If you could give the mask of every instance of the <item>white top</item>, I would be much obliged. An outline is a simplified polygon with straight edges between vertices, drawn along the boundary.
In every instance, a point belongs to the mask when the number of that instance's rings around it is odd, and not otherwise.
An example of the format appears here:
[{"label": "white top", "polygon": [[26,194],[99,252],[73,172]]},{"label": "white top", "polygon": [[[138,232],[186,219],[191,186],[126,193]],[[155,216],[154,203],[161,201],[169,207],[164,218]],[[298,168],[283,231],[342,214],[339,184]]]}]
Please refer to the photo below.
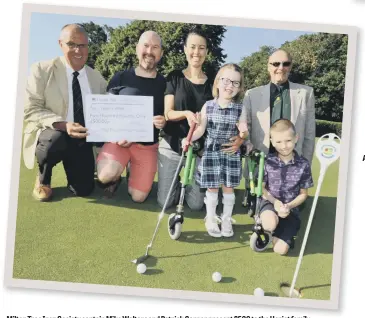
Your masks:
[{"label": "white top", "polygon": [[[73,76],[74,70],[67,64],[66,66],[68,85],[69,103],[68,107],[68,111],[66,119],[67,122],[74,122],[73,103],[73,98],[72,83],[74,75]],[[81,90],[82,95],[83,105],[84,117],[85,115],[85,108],[86,100],[85,98],[87,94],[91,94],[91,91],[86,72],[85,67],[84,67],[79,71],[79,74],[77,78],[79,82]]]}]

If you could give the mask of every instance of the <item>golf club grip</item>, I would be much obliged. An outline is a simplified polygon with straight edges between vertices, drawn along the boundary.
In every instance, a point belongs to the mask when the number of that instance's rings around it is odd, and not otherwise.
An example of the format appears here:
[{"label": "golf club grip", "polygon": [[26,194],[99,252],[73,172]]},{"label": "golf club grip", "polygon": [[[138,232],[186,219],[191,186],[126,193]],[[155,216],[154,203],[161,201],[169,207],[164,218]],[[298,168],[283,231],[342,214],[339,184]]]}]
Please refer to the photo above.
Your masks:
[{"label": "golf club grip", "polygon": [[186,138],[187,143],[188,144],[184,145],[183,150],[184,153],[187,151],[192,138],[192,136],[196,126],[196,123],[192,123],[192,126],[191,124],[190,129]]}]

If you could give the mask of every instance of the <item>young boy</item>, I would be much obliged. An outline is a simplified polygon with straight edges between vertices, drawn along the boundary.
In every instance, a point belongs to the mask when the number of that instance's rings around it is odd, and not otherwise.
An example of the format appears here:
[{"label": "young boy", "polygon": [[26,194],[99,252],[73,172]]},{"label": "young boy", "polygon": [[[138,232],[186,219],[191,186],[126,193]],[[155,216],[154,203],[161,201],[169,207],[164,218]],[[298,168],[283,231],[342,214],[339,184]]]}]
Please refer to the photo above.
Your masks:
[{"label": "young boy", "polygon": [[313,187],[313,183],[310,164],[307,159],[300,155],[294,150],[298,138],[293,123],[286,119],[280,119],[275,122],[270,129],[271,142],[276,151],[273,153],[269,153],[265,161],[263,188],[263,200],[260,207],[260,216],[262,223],[264,229],[272,232],[273,238],[273,248],[275,252],[281,255],[285,255],[288,251],[293,241],[293,237],[298,233],[300,226],[299,210],[298,206],[304,202],[308,195],[308,188]]}]

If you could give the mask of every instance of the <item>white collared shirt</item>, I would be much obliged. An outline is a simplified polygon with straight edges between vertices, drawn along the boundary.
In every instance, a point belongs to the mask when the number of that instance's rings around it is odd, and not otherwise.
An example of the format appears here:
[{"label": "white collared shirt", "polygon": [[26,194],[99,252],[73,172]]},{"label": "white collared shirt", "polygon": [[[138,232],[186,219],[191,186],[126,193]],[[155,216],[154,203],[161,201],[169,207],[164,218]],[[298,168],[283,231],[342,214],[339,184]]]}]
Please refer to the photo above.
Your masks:
[{"label": "white collared shirt", "polygon": [[[73,76],[74,71],[67,63],[66,65],[67,76],[68,84],[68,90],[69,100],[68,111],[66,119],[67,122],[74,122],[73,103],[73,98],[72,83],[74,75]],[[77,77],[80,85],[82,96],[83,103],[84,117],[85,115],[85,106],[86,102],[85,98],[87,94],[91,94],[91,91],[86,72],[85,67],[82,68],[82,69],[78,71],[79,73],[78,77]]]}]

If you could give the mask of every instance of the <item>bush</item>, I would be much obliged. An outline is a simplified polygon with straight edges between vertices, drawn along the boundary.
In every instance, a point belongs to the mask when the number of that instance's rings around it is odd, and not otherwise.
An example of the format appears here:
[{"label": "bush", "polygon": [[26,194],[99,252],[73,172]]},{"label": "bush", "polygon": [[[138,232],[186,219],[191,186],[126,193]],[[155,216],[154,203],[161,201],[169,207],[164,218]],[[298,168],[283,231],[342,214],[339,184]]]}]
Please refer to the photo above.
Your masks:
[{"label": "bush", "polygon": [[335,122],[323,120],[316,120],[316,137],[320,137],[325,134],[331,133],[335,133],[337,136],[341,137],[342,127],[342,123],[340,122]]}]

